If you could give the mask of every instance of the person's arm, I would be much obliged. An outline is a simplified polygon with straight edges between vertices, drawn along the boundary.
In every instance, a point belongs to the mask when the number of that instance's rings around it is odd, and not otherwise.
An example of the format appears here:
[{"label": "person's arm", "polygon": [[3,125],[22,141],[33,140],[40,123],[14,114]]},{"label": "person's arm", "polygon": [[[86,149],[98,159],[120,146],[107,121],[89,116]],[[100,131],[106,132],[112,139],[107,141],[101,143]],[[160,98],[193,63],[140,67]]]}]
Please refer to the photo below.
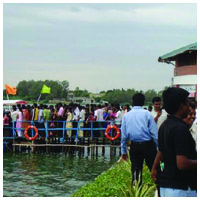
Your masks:
[{"label": "person's arm", "polygon": [[152,137],[154,143],[157,149],[158,143],[158,130],[157,125],[154,120],[152,115],[151,114],[147,114],[149,115],[148,127]]},{"label": "person's arm", "polygon": [[196,169],[197,167],[197,160],[191,160],[189,159],[185,156],[181,155],[177,155],[176,158],[177,162],[177,166],[179,169],[180,170],[189,170]]},{"label": "person's arm", "polygon": [[187,126],[178,126],[174,135],[174,142],[175,146],[176,160],[177,166],[179,170],[189,170],[196,169],[197,167],[197,161],[195,158],[192,160],[187,156],[191,153],[191,148],[194,148],[193,150],[195,151],[195,146],[192,146],[190,141],[192,140],[192,137],[190,132],[189,131]]},{"label": "person's arm", "polygon": [[162,111],[158,111],[156,117],[155,115],[154,120],[157,124],[157,122],[162,113]]},{"label": "person's arm", "polygon": [[160,164],[160,161],[163,160],[163,156],[161,152],[158,150],[156,157],[154,161],[154,162],[151,172],[151,176],[154,181],[158,180],[157,179],[157,168]]}]

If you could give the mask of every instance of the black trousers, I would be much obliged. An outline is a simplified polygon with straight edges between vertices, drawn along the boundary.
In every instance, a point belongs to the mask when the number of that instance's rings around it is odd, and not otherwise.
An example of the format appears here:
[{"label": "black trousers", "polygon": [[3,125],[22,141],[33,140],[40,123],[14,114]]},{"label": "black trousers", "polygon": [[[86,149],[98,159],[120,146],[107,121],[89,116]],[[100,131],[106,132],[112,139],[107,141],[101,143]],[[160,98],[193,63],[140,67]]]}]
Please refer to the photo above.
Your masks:
[{"label": "black trousers", "polygon": [[[140,181],[140,185],[142,184],[142,175],[143,165],[144,159],[147,165],[150,172],[151,172],[152,167],[157,153],[157,150],[153,141],[154,140],[149,140],[151,141],[143,142],[131,142],[130,151],[131,168],[132,174],[132,185],[134,182],[134,180]],[[161,173],[160,166],[157,169],[157,181],[156,183],[158,191],[158,196],[160,193],[159,187],[160,173]],[[140,180],[139,179],[140,177]]]}]

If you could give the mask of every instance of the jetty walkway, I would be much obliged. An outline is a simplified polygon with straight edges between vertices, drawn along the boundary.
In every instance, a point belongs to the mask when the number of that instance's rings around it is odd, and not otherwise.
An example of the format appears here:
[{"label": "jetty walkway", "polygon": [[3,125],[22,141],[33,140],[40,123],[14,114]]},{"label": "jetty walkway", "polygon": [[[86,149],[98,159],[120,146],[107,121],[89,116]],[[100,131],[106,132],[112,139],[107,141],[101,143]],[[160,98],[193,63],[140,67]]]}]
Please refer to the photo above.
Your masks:
[{"label": "jetty walkway", "polygon": [[[67,121],[56,121],[56,123],[60,125],[55,128],[50,127],[51,121],[47,121],[43,123],[44,125],[43,127],[39,126],[37,122],[31,121],[22,121],[22,123],[27,123],[27,127],[29,125],[35,126],[38,130],[38,137],[32,141],[27,139],[24,135],[25,128],[16,128],[16,122],[12,121],[12,126],[4,127],[3,132],[3,137],[4,151],[17,152],[43,153],[49,153],[53,152],[60,153],[72,153],[77,152],[81,155],[85,153],[93,155],[98,155],[100,151],[103,156],[105,153],[105,147],[110,147],[110,156],[118,154],[121,155],[120,142],[121,137],[120,136],[116,139],[112,141],[105,136],[105,132],[108,125],[114,126],[114,121],[100,121],[96,122],[90,121],[87,125],[82,121],[71,122],[74,126],[71,128],[66,128]],[[115,137],[117,133],[114,129],[110,129],[109,133],[110,137]],[[29,137],[34,137],[35,133],[33,129],[30,129],[28,132]],[[21,130],[23,136],[18,136],[17,130]],[[68,135],[70,131],[70,136]],[[50,134],[53,132],[53,135]]]}]

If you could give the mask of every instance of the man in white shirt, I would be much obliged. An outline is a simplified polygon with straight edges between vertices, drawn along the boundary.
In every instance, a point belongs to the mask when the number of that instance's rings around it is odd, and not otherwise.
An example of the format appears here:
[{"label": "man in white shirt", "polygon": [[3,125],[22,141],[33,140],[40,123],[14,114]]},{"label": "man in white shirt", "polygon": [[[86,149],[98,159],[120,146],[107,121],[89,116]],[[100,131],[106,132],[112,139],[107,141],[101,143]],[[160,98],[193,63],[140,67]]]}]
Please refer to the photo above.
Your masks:
[{"label": "man in white shirt", "polygon": [[[85,118],[85,106],[81,106],[81,111],[79,117],[79,121],[82,121],[80,122],[79,123],[79,128],[84,128]],[[81,137],[82,139],[84,131],[83,130],[79,130],[79,137]]]},{"label": "man in white shirt", "polygon": [[78,121],[79,119],[80,112],[79,108],[77,104],[75,104],[74,107],[73,119],[74,121]]},{"label": "man in white shirt", "polygon": [[94,113],[95,119],[97,121],[104,121],[103,118],[103,109],[101,109],[101,105],[97,105],[97,108]]},{"label": "man in white shirt", "polygon": [[117,111],[116,115],[115,124],[118,125],[116,126],[120,128],[122,121],[123,114],[122,111],[121,111],[119,106],[116,106]]},{"label": "man in white shirt", "polygon": [[[79,117],[80,113],[79,105],[78,104],[74,104],[73,107],[73,120],[72,118],[73,122],[73,128],[77,128],[77,124],[78,126],[77,121],[79,121]],[[77,132],[76,130],[72,130],[72,136],[76,136]]]},{"label": "man in white shirt", "polygon": [[[44,129],[45,128],[44,126],[43,111],[43,107],[44,109],[43,104],[40,104],[39,108],[38,121],[38,128]],[[45,131],[46,130],[38,130],[39,134],[41,137],[45,137],[46,136]]]},{"label": "man in white shirt", "polygon": [[19,113],[19,110],[17,110],[16,105],[14,105],[12,106],[13,112],[12,110],[11,115],[12,121],[16,121],[16,118]]},{"label": "man in white shirt", "polygon": [[[97,108],[94,113],[95,121],[97,121],[96,124],[98,122],[97,128],[102,128],[103,127],[103,123],[99,121],[104,121],[103,116],[103,110],[101,106],[102,105],[97,105]],[[99,136],[102,137],[104,133],[102,130],[96,132],[100,134],[95,134],[95,136]]]},{"label": "man in white shirt", "polygon": [[167,112],[163,109],[162,108],[161,98],[159,97],[155,97],[152,99],[153,111],[152,109],[151,113],[154,118],[155,123],[156,122],[157,126],[158,130],[159,128],[163,122],[167,119]]}]

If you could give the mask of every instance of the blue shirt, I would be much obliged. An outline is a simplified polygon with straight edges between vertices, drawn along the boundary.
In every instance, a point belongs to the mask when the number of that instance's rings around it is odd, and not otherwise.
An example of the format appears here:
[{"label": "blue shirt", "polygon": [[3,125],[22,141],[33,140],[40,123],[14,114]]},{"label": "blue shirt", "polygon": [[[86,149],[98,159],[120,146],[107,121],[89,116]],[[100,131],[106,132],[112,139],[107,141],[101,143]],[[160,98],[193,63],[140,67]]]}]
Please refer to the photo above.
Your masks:
[{"label": "blue shirt", "polygon": [[121,153],[126,155],[127,151],[127,144],[129,140],[135,142],[141,142],[153,140],[157,149],[157,143],[158,145],[157,139],[158,131],[157,126],[154,120],[154,119],[149,111],[144,109],[140,106],[134,106],[132,109],[123,116],[121,130]]}]

